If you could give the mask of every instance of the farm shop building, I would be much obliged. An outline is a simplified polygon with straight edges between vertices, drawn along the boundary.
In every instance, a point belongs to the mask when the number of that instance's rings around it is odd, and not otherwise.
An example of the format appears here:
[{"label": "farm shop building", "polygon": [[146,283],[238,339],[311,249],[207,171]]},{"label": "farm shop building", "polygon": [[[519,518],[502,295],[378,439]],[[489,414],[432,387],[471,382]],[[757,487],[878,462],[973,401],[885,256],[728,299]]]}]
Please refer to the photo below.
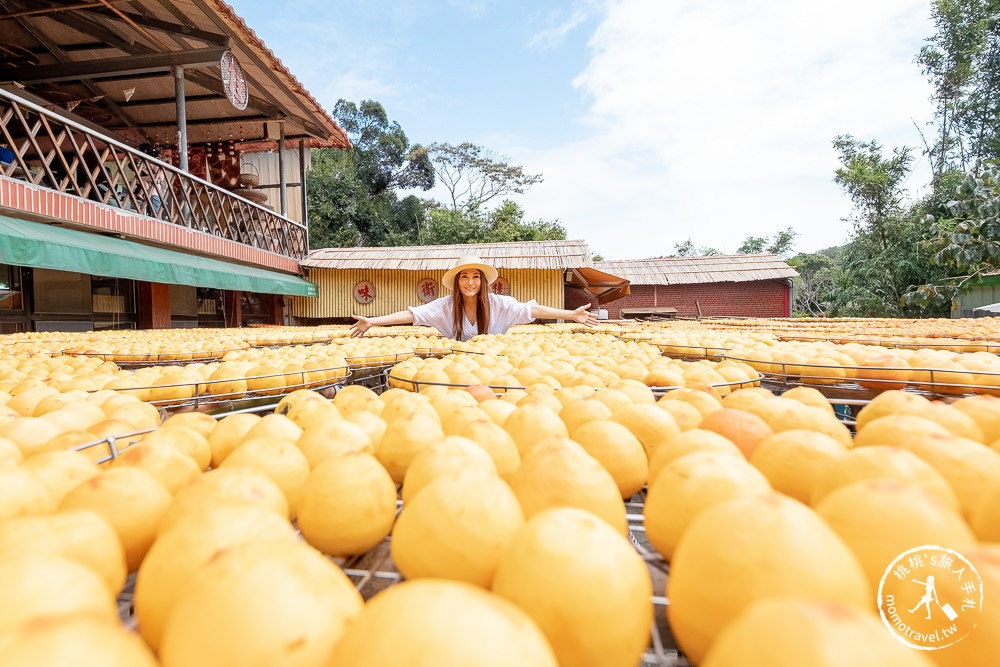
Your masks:
[{"label": "farm shop building", "polygon": [[308,252],[307,225],[300,206],[288,206],[288,180],[283,171],[275,190],[277,207],[264,206],[267,196],[247,175],[241,146],[268,141],[305,150],[303,143],[351,148],[345,133],[223,0],[134,0],[116,7],[94,3],[9,0],[0,13],[0,41],[5,55],[0,67],[0,241],[0,333],[27,330],[72,330],[214,326],[282,322],[283,295],[314,295],[316,287],[301,278],[298,263]]},{"label": "farm shop building", "polygon": [[362,248],[331,248],[313,251],[301,264],[309,281],[317,284],[319,297],[315,299],[292,298],[290,312],[299,325],[351,321],[350,315],[379,316],[431,301],[450,292],[441,285],[441,278],[460,257],[475,255],[499,270],[498,280],[491,286],[494,291],[524,301],[534,299],[540,304],[563,309],[566,285],[573,285],[602,305],[629,293],[628,281],[595,268],[585,241],[527,241],[503,243]]},{"label": "farm shop building", "polygon": [[[594,268],[627,279],[630,283],[630,294],[605,306],[610,319],[651,316],[714,317],[790,317],[792,280],[798,273],[776,255],[759,254],[697,257],[674,257],[650,259],[594,262]],[[588,302],[595,303],[590,294],[582,290],[569,287],[565,298],[566,308],[573,308]]]}]

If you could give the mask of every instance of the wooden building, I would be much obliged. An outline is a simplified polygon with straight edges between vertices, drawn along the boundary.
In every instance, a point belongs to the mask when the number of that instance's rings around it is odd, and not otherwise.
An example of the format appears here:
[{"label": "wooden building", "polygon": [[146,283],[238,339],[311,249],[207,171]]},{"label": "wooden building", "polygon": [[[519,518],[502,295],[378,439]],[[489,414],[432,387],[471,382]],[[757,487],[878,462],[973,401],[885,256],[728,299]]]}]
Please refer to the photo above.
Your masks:
[{"label": "wooden building", "polygon": [[598,302],[604,303],[628,293],[628,281],[596,269],[585,241],[532,241],[504,243],[363,248],[331,248],[313,251],[301,264],[306,271],[306,278],[318,286],[318,299],[291,298],[290,314],[301,324],[348,320],[351,315],[379,316],[431,301],[450,292],[441,286],[441,278],[459,257],[475,255],[498,269],[499,277],[492,287],[497,293],[506,294],[523,301],[534,299],[541,305],[563,308],[566,286],[572,284]]},{"label": "wooden building", "polygon": [[[250,174],[258,180],[257,188],[266,198],[262,204],[297,222],[307,223],[307,209],[305,181],[307,172],[312,168],[311,149],[329,147],[329,143],[316,139],[304,140],[285,140],[282,152],[277,150],[280,141],[274,140],[241,143],[236,146],[241,156],[240,173]],[[282,196],[283,189],[286,194]]]},{"label": "wooden building", "polygon": [[[0,331],[215,326],[284,322],[284,295],[314,295],[315,286],[302,279],[298,262],[308,254],[307,220],[288,216],[287,187],[279,187],[276,205],[241,182],[243,144],[272,141],[300,149],[317,145],[351,148],[347,135],[224,0],[131,0],[127,3],[19,0],[4,0],[0,10],[0,224]],[[298,174],[281,173],[279,183],[299,181]]]},{"label": "wooden building", "polygon": [[[602,307],[607,309],[609,319],[650,316],[673,316],[790,317],[792,280],[798,273],[776,255],[759,254],[695,257],[672,257],[649,259],[594,262],[594,268],[629,280],[631,294]],[[571,308],[590,302],[596,303],[585,290],[568,287],[565,299],[566,307]]]}]

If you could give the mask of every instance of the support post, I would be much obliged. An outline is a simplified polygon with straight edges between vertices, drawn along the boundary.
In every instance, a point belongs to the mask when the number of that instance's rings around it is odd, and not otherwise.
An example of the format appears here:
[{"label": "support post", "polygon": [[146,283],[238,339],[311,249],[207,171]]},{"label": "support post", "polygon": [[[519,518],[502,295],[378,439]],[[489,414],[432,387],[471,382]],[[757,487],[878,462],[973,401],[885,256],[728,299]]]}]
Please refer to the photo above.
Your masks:
[{"label": "support post", "polygon": [[280,213],[283,217],[287,217],[287,182],[285,152],[285,123],[279,120],[279,135],[278,146],[279,168],[280,198]]},{"label": "support post", "polygon": [[306,162],[306,154],[305,139],[299,139],[299,176],[301,200],[302,217],[301,222],[306,228],[308,241],[308,219],[306,179],[307,175]]},{"label": "support post", "polygon": [[226,290],[224,293],[224,314],[226,326],[231,328],[242,327],[241,296],[241,291],[236,291]]},{"label": "support post", "polygon": [[142,281],[137,281],[138,312],[139,328],[144,329],[170,329],[172,323],[169,285]]},{"label": "support post", "polygon": [[175,87],[175,97],[177,124],[178,147],[179,159],[179,168],[183,171],[188,172],[188,146],[186,122],[186,113],[184,71],[182,66],[173,66],[173,72]]}]

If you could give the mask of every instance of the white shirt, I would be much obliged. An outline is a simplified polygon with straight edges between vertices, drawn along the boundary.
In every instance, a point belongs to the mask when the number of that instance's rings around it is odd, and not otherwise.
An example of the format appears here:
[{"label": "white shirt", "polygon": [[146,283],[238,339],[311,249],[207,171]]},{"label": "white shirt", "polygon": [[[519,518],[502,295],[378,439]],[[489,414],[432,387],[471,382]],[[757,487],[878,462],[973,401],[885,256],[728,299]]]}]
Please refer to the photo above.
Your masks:
[{"label": "white shirt", "polygon": [[[534,319],[531,314],[532,307],[538,303],[533,299],[523,304],[512,297],[488,293],[490,319],[487,334],[503,334],[513,325],[531,323]],[[435,327],[443,336],[454,337],[454,300],[452,294],[437,299],[425,305],[408,307],[414,318],[414,324]],[[467,316],[463,315],[463,328],[460,340],[466,340],[478,334],[478,325],[470,322]]]}]

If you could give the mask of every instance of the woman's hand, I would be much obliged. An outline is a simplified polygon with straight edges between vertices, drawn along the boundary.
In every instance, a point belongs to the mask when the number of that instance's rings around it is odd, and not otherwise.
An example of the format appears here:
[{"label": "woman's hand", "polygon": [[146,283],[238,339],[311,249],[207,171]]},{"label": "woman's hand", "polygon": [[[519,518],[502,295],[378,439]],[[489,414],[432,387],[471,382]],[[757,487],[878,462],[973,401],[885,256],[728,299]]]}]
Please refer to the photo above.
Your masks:
[{"label": "woman's hand", "polygon": [[372,326],[370,319],[362,316],[353,315],[351,316],[357,320],[351,327],[350,332],[351,337],[362,337],[368,329]]},{"label": "woman's hand", "polygon": [[591,306],[587,305],[582,305],[574,310],[570,319],[571,319],[585,326],[594,327],[598,325],[598,321],[587,309]]}]

